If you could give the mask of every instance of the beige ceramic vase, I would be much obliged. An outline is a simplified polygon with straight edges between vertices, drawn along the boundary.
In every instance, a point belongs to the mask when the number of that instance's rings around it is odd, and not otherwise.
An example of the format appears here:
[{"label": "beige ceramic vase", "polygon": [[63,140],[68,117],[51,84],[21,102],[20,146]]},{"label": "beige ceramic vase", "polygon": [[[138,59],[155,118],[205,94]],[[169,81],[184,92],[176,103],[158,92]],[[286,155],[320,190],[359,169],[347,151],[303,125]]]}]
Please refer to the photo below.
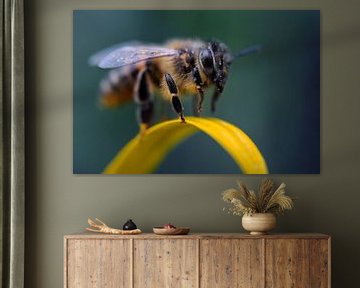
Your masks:
[{"label": "beige ceramic vase", "polygon": [[276,224],[276,218],[274,214],[270,213],[254,213],[256,214],[248,215],[243,215],[242,220],[242,225],[245,230],[249,231],[251,235],[262,235],[275,228]]}]

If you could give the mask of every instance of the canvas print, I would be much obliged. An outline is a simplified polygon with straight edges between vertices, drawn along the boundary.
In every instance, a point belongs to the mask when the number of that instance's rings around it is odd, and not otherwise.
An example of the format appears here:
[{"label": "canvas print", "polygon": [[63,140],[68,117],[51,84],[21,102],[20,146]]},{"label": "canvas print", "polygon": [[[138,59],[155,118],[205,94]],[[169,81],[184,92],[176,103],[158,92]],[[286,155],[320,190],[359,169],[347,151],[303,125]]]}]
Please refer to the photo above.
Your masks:
[{"label": "canvas print", "polygon": [[315,10],[273,11],[203,11],[191,10],[187,11],[76,10],[73,15],[73,174],[315,174],[320,173],[320,12]]}]

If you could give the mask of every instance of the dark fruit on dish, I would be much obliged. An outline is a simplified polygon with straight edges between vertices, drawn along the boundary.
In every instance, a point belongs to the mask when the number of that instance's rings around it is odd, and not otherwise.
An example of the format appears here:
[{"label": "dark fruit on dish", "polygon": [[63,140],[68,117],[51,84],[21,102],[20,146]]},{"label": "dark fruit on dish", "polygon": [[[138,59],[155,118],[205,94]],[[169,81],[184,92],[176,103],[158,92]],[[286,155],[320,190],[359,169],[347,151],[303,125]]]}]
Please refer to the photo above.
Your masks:
[{"label": "dark fruit on dish", "polygon": [[175,226],[169,223],[164,225],[163,224],[163,228],[168,229],[172,229],[177,228]]},{"label": "dark fruit on dish", "polygon": [[137,227],[135,223],[130,219],[123,225],[123,230],[133,230],[137,229]]}]

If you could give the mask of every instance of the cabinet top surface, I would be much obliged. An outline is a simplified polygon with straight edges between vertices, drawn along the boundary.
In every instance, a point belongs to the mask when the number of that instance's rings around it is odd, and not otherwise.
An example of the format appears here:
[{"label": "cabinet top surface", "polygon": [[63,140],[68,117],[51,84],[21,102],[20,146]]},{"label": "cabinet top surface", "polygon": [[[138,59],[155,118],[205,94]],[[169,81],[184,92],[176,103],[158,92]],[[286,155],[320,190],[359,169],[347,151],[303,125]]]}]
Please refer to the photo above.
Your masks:
[{"label": "cabinet top surface", "polygon": [[307,238],[316,239],[328,239],[331,237],[328,235],[317,233],[298,233],[276,234],[257,235],[253,235],[242,233],[190,233],[187,235],[157,235],[153,233],[144,233],[136,235],[113,235],[97,233],[89,233],[85,232],[83,233],[78,233],[66,235],[63,237],[66,239],[165,239],[163,238],[170,239],[172,238],[177,239],[218,239],[309,239]]}]

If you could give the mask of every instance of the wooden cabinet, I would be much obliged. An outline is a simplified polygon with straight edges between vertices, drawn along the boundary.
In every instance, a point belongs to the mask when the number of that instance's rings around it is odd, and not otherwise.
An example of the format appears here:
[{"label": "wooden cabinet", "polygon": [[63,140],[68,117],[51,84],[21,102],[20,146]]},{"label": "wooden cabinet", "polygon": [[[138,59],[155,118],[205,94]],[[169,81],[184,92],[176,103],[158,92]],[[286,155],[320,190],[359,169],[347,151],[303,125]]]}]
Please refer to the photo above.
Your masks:
[{"label": "wooden cabinet", "polygon": [[197,287],[197,267],[198,263],[197,242],[195,239],[176,239],[168,238],[166,239],[154,239],[134,240],[133,252],[134,254],[133,287],[141,287],[145,288],[156,287]]},{"label": "wooden cabinet", "polygon": [[65,287],[77,287],[81,288],[94,287],[131,287],[132,280],[131,276],[132,265],[131,242],[126,239],[90,239],[84,238],[82,239],[70,239],[65,242],[66,244],[67,257],[65,269],[67,272],[65,280]]},{"label": "wooden cabinet", "polygon": [[134,236],[120,236],[89,234],[65,235],[64,248],[64,288],[71,288],[168,288],[172,287],[193,288],[233,288],[237,287],[246,288],[297,288],[321,288],[330,287],[330,237],[322,234],[297,234],[254,236],[243,234],[195,234],[183,236],[159,236],[152,234],[145,234]]},{"label": "wooden cabinet", "polygon": [[262,257],[263,253],[263,244],[261,239],[232,239],[221,238],[217,239],[205,239],[201,240],[200,251],[201,258],[200,265],[200,287],[212,287],[216,288],[235,287],[262,287],[263,279],[264,258]]}]

